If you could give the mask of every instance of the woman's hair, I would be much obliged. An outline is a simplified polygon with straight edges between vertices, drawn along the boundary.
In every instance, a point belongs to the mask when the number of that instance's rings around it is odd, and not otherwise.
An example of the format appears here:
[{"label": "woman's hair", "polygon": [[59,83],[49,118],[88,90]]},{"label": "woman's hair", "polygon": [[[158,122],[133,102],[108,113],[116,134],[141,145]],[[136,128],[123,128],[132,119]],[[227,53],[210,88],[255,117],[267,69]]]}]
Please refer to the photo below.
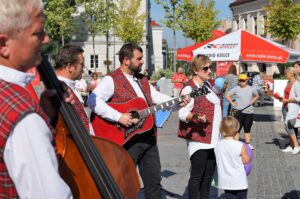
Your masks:
[{"label": "woman's hair", "polygon": [[43,2],[40,0],[0,0],[0,33],[9,34],[15,34],[20,30],[26,29],[28,27],[32,24],[31,17],[30,15],[35,11],[42,11],[43,7]]},{"label": "woman's hair", "polygon": [[240,125],[238,121],[235,117],[231,116],[227,116],[229,117],[225,117],[222,121],[220,127],[220,132],[222,132],[224,136],[224,137],[228,137],[232,136],[234,137],[237,133],[240,127]]},{"label": "woman's hair", "polygon": [[208,63],[210,64],[211,62],[209,58],[207,57],[209,56],[198,54],[200,55],[198,55],[195,57],[194,58],[192,61],[190,65],[190,69],[194,74],[194,71],[198,71],[200,70]]},{"label": "woman's hair", "polygon": [[286,72],[291,73],[298,82],[300,82],[300,78],[298,73],[296,69],[293,67],[288,67],[286,70]]},{"label": "woman's hair", "polygon": [[237,70],[235,65],[234,64],[230,65],[230,66],[228,70],[228,74],[238,75],[237,74]]},{"label": "woman's hair", "polygon": [[98,78],[98,74],[95,72],[93,72],[92,74],[92,78],[93,76],[97,76]]}]

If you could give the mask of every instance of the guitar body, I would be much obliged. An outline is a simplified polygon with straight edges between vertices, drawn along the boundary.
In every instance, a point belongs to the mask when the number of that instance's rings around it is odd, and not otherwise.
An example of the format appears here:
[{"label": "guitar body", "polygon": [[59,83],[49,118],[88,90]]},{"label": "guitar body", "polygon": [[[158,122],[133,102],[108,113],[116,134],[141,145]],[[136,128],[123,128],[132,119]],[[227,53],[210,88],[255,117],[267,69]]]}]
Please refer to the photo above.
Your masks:
[{"label": "guitar body", "polygon": [[[91,118],[91,123],[94,129],[95,135],[109,140],[120,145],[124,145],[128,141],[137,134],[141,134],[146,132],[152,129],[154,124],[152,114],[150,114],[145,118],[144,118],[136,125],[128,128],[120,124],[115,122],[111,122],[102,118],[94,113],[92,113]],[[136,112],[147,108],[148,106],[146,102],[143,98],[138,97],[131,100],[125,103],[108,103],[109,106],[122,113],[127,113],[131,112],[136,113]]]}]

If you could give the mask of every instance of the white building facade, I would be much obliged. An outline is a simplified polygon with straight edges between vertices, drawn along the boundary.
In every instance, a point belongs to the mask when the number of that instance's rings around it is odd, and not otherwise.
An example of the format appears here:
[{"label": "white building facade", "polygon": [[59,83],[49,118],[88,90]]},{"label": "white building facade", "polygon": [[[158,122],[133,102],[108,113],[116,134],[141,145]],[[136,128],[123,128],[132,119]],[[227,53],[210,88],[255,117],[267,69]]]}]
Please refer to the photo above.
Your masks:
[{"label": "white building facade", "polygon": [[[267,34],[265,27],[265,17],[266,13],[262,8],[269,4],[269,0],[237,0],[230,4],[233,16],[232,23],[232,31],[235,31],[241,29],[266,38],[271,39],[271,35]],[[275,73],[281,72],[276,63],[261,63],[249,62],[244,65],[244,70],[251,71],[257,71],[264,72],[268,75],[272,75]],[[295,49],[300,50],[299,35],[295,45]],[[300,0],[295,0],[296,3],[300,3]]]},{"label": "white building facade", "polygon": [[[103,75],[107,75],[107,67],[104,63],[108,58],[111,62],[109,69],[111,71],[119,67],[120,63],[118,57],[118,53],[124,42],[119,38],[110,32],[109,35],[108,46],[107,44],[107,40],[105,35],[96,35],[94,39],[94,47],[93,44],[93,38],[90,34],[89,36],[86,30],[73,36],[71,43],[77,45],[81,46],[84,50],[85,63],[86,69]],[[155,70],[157,70],[163,66],[162,43],[162,27],[158,24],[151,28],[151,19],[149,14],[144,25],[145,32],[141,46],[143,50],[143,58],[144,62],[143,69],[147,68],[150,74]],[[150,13],[150,0],[141,0],[140,13]],[[95,56],[93,55],[95,50]]]}]

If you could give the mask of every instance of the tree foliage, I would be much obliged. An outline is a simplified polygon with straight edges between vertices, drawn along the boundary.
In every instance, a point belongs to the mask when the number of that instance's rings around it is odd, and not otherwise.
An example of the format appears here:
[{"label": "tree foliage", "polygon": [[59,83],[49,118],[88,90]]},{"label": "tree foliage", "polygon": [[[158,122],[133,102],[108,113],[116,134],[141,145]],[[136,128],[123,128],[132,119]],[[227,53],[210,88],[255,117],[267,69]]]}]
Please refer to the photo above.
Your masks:
[{"label": "tree foliage", "polygon": [[[180,28],[179,24],[179,20],[181,12],[181,0],[155,0],[155,2],[161,5],[165,11],[165,19],[163,22],[166,26],[167,27],[173,30],[173,46],[175,50],[177,49],[176,42],[176,30],[179,30]],[[176,53],[174,53],[173,56],[173,63],[172,63],[174,73],[176,70]]]},{"label": "tree foliage", "polygon": [[181,0],[156,0],[156,3],[161,4],[165,12],[165,20],[162,22],[166,25],[165,26],[173,30],[180,30],[179,21],[180,16],[181,12]]},{"label": "tree foliage", "polygon": [[128,42],[136,44],[141,44],[143,41],[143,37],[145,33],[145,31],[144,26],[147,15],[147,13],[140,13],[140,9],[141,1],[139,0],[119,0],[118,5],[116,11],[116,19],[117,23],[115,23],[115,32],[118,37],[125,42]]},{"label": "tree foliage", "polygon": [[214,0],[202,0],[198,3],[194,0],[184,0],[180,8],[180,15],[179,24],[185,36],[191,39],[196,42],[200,42],[209,39],[212,35],[212,31],[218,27],[220,23],[216,18],[218,13],[214,8],[215,2]]},{"label": "tree foliage", "polygon": [[46,31],[52,39],[58,41],[60,40],[62,45],[64,45],[65,41],[65,40],[69,40],[71,36],[74,32],[76,28],[77,23],[75,18],[72,15],[76,13],[76,9],[72,3],[71,5],[69,0],[46,0],[45,3],[45,14],[47,18],[45,26]]},{"label": "tree foliage", "polygon": [[112,26],[114,18],[114,15],[113,10],[115,6],[114,2],[111,0],[87,0],[89,1],[84,1],[82,4],[84,9],[82,13],[81,14],[81,18],[85,24],[86,25],[86,29],[90,35],[94,36],[99,35],[104,35],[108,32],[109,32]]},{"label": "tree foliage", "polygon": [[273,37],[278,39],[284,42],[286,42],[289,40],[294,40],[296,39],[298,34],[300,34],[300,4],[297,4],[292,1],[294,0],[270,0],[268,6],[263,7],[263,8],[266,12],[266,21],[265,27],[268,33],[270,33]]}]

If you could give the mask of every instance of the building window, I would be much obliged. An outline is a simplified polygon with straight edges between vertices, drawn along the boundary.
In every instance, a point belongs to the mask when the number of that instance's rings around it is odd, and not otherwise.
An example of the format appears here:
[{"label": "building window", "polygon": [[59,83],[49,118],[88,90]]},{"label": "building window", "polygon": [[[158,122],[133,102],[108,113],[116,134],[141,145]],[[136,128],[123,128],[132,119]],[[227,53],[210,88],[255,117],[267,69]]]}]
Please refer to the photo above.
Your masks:
[{"label": "building window", "polygon": [[[91,55],[90,58],[90,68],[99,68],[98,67],[98,55]],[[95,63],[95,67],[94,67],[94,63]]]},{"label": "building window", "polygon": [[257,22],[258,24],[257,20],[257,17],[254,17],[254,34],[258,35]]}]

